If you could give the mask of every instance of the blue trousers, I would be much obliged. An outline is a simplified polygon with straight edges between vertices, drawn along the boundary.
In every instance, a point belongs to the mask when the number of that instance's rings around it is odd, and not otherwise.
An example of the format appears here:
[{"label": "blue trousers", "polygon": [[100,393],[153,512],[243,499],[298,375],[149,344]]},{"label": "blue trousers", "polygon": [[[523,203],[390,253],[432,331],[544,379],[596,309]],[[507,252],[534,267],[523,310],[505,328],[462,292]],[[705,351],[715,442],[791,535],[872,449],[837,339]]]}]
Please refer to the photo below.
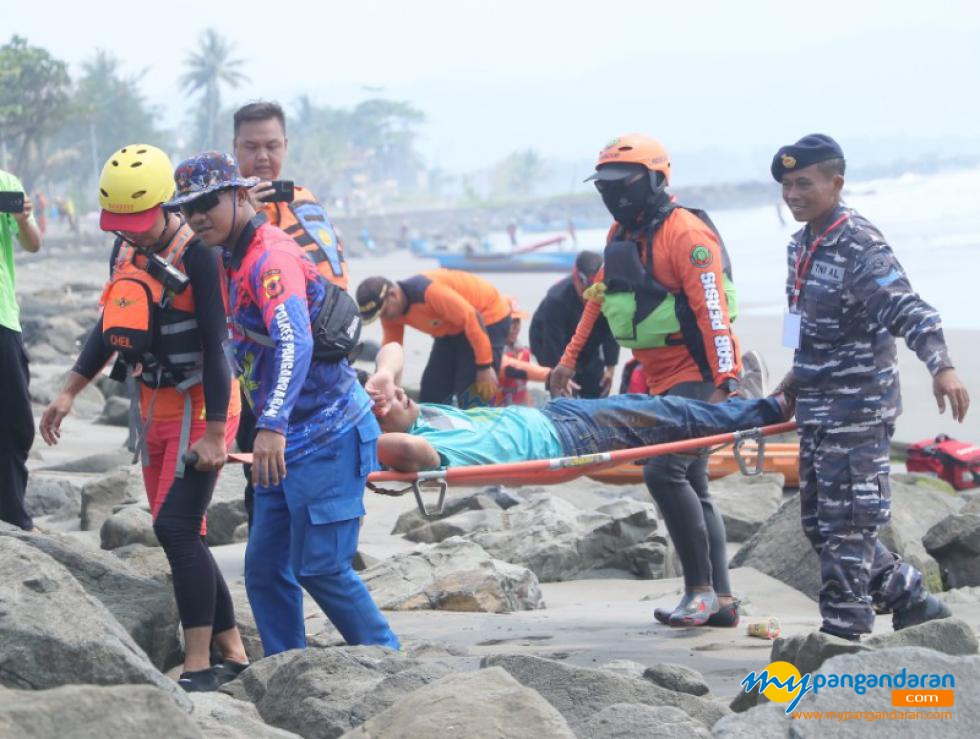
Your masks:
[{"label": "blue trousers", "polygon": [[287,477],[274,487],[256,486],[253,523],[245,555],[245,580],[247,592],[266,656],[306,646],[301,587],[311,595],[348,644],[383,645],[398,650],[401,644],[350,563],[356,551],[363,506],[363,493],[367,474],[377,467],[376,442],[379,432],[375,419],[368,415],[352,430],[304,458],[287,464]]},{"label": "blue trousers", "polygon": [[584,455],[663,443],[729,432],[777,423],[783,420],[778,402],[773,398],[745,400],[731,399],[723,403],[714,404],[684,397],[625,394],[602,399],[557,399],[539,408],[554,424],[566,455]]}]

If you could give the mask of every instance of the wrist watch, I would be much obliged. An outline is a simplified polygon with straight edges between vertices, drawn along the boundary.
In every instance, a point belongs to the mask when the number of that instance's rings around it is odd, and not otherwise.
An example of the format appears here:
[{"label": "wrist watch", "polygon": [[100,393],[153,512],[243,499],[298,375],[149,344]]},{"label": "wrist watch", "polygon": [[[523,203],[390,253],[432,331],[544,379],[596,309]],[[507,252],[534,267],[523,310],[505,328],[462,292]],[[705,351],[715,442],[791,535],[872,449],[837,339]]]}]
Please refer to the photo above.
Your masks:
[{"label": "wrist watch", "polygon": [[735,393],[739,386],[739,381],[733,378],[729,378],[722,382],[718,387],[729,395],[731,395]]}]

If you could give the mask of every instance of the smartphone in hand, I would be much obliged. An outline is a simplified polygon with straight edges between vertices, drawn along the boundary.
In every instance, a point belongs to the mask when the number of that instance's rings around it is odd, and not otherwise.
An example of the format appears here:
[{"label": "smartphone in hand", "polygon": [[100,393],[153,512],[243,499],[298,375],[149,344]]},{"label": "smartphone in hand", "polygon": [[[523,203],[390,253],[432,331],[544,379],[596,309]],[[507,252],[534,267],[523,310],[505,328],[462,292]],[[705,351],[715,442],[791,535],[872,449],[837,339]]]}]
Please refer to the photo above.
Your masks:
[{"label": "smartphone in hand", "polygon": [[24,211],[25,199],[24,192],[20,191],[0,191],[0,213],[21,213]]},{"label": "smartphone in hand", "polygon": [[274,180],[269,183],[273,189],[272,193],[261,198],[262,202],[292,202],[294,198],[294,182],[287,180]]}]

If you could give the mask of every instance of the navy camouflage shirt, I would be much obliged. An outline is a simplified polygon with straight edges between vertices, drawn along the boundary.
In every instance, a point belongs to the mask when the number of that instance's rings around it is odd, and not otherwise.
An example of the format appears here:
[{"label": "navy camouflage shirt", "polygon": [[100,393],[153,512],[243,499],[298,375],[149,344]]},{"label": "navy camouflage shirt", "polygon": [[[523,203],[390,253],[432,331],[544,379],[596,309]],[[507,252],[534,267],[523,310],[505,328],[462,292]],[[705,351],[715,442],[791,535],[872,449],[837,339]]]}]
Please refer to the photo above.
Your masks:
[{"label": "navy camouflage shirt", "polygon": [[[901,336],[934,375],[951,366],[938,312],[919,297],[882,234],[856,211],[840,204],[828,223],[844,220],[825,235],[813,255],[807,272],[803,277],[797,312],[801,313],[801,334],[793,365],[794,383],[798,391],[797,416],[798,423],[841,427],[866,426],[892,421],[902,412],[894,336]],[[813,238],[808,226],[795,234],[788,248],[787,296],[793,310],[797,263],[802,253],[804,262]]]}]

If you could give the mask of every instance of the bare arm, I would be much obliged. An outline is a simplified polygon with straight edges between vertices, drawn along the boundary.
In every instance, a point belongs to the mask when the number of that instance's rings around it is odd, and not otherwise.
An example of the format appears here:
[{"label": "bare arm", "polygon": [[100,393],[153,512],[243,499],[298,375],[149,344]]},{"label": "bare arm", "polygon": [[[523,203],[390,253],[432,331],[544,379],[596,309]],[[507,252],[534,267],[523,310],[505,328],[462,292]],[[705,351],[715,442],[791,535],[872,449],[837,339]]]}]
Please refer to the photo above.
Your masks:
[{"label": "bare arm", "polygon": [[23,212],[13,215],[18,227],[17,234],[18,241],[25,250],[32,253],[39,251],[41,244],[41,234],[32,216],[33,210],[33,204],[29,196],[25,195]]},{"label": "bare arm", "polygon": [[439,455],[429,442],[420,437],[404,433],[385,433],[378,440],[378,454],[380,462],[388,468],[403,472],[414,472],[422,470],[437,469],[442,465]]},{"label": "bare arm", "polygon": [[395,383],[400,385],[402,373],[404,366],[404,350],[400,343],[391,342],[382,346],[376,357],[376,373],[384,371],[390,373]]}]

